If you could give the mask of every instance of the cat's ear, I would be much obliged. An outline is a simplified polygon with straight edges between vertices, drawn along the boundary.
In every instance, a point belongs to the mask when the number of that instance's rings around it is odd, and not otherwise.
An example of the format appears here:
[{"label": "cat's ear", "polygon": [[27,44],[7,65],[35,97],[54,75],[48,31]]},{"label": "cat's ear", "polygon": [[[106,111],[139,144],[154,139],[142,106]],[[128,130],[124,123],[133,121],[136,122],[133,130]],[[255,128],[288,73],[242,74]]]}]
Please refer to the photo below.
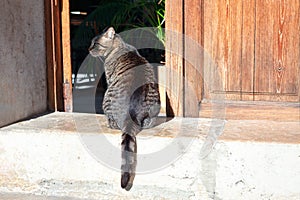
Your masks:
[{"label": "cat's ear", "polygon": [[106,38],[111,39],[113,39],[115,35],[115,31],[113,27],[110,27],[106,32],[105,34]]}]

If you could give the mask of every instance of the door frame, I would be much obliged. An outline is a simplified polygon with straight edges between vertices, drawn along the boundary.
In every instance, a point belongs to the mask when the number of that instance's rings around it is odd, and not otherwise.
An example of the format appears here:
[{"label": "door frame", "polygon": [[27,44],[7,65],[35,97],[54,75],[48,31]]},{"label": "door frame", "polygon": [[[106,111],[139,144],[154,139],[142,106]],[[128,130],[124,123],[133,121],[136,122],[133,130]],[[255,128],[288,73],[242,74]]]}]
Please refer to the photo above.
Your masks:
[{"label": "door frame", "polygon": [[44,0],[45,8],[45,29],[46,39],[45,43],[46,47],[46,52],[48,96],[48,111],[59,111],[72,112],[73,108],[72,91],[72,74],[71,61],[70,38],[70,23],[69,0]]},{"label": "door frame", "polygon": [[[47,63],[48,98],[48,111],[58,111],[73,112],[72,85],[71,47],[70,40],[70,11],[69,0],[44,0],[45,6],[46,55]],[[166,106],[166,112],[167,116],[198,116],[199,104],[202,100],[203,86],[203,80],[197,74],[185,67],[190,63],[183,61],[184,47],[184,42],[183,38],[175,38],[167,33],[166,49],[172,49],[176,53],[166,53],[167,79],[166,97],[165,102],[160,102]],[[175,37],[182,37],[179,35],[185,32],[202,44],[202,33],[190,31],[184,29],[184,11],[189,12],[197,13],[203,8],[198,5],[198,1],[194,1],[195,7],[188,10],[184,10],[184,4],[182,0],[175,0],[179,4],[175,4],[168,1],[166,3],[166,29],[180,34]],[[184,95],[186,90],[185,82],[190,81],[194,82],[197,89],[197,101],[192,101]],[[172,47],[172,42],[174,39],[180,43]],[[201,19],[194,23],[194,25],[201,25]],[[177,13],[175,8],[179,9]]]},{"label": "door frame", "polygon": [[175,0],[171,1],[166,1],[166,14],[165,18],[166,24],[166,62],[167,74],[166,79],[167,83],[166,94],[166,108],[167,116],[198,117],[199,113],[200,104],[203,99],[204,85],[203,75],[204,71],[203,67],[204,57],[203,51],[199,50],[198,46],[203,46],[203,35],[204,37],[203,28],[203,4],[204,0]]}]

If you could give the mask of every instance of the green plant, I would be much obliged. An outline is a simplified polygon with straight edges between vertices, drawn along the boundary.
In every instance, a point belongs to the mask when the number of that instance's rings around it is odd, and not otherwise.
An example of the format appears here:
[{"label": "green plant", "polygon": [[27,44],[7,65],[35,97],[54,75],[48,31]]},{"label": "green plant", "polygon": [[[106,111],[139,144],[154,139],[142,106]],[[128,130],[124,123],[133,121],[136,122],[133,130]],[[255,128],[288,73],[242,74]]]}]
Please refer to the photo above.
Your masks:
[{"label": "green plant", "polygon": [[154,34],[163,45],[165,42],[165,35],[163,30],[164,26],[165,18],[165,0],[102,0],[97,8],[91,13],[87,16],[83,22],[78,28],[75,34],[72,44],[73,48],[78,49],[82,48],[86,49],[89,45],[92,38],[96,35],[100,33],[103,29],[107,27],[112,26],[119,32],[127,30],[134,28],[145,27],[156,27]]}]

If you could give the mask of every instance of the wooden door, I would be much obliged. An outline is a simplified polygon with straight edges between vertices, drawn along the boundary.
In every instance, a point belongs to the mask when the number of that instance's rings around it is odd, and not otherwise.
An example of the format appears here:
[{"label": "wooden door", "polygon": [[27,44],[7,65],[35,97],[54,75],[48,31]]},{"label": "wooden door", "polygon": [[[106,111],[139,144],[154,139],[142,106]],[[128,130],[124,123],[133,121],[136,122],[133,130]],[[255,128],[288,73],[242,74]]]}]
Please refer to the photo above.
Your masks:
[{"label": "wooden door", "polygon": [[255,100],[278,101],[299,101],[299,94],[300,72],[299,68],[300,50],[299,6],[300,4],[298,0],[264,0],[260,1],[246,0],[227,0],[225,1],[214,0],[210,1],[204,1],[204,18],[203,22],[204,42],[204,48],[212,57],[216,64],[217,70],[211,70],[207,74],[212,77],[217,77],[221,79],[222,87],[212,91],[204,91],[204,98],[210,99],[211,93],[225,93],[226,99],[235,100]]},{"label": "wooden door", "polygon": [[[169,108],[176,116],[198,116],[199,103],[206,99],[210,101],[220,94],[224,99],[242,101],[261,101],[300,102],[300,96],[300,5],[299,0],[263,0],[259,1],[249,0],[212,0],[208,1],[202,0],[183,0],[175,3],[170,1],[166,1],[166,31],[167,35],[166,46],[166,66],[171,72],[167,74],[168,86],[167,93]],[[203,51],[196,51],[190,40],[202,47]],[[191,99],[187,88],[192,88],[195,98]],[[179,34],[174,38],[174,31]],[[193,63],[187,62],[193,59]]]}]

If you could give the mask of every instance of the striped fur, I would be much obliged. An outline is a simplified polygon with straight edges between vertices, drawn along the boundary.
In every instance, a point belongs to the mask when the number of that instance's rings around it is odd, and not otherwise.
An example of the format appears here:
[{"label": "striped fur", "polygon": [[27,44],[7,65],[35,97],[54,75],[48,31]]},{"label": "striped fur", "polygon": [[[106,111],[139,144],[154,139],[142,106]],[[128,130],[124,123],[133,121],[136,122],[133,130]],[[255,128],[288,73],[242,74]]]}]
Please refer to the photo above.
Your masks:
[{"label": "striped fur", "polygon": [[95,57],[102,57],[105,61],[104,65],[108,88],[105,94],[102,106],[110,127],[120,129],[122,132],[121,152],[122,157],[121,172],[121,187],[127,190],[131,188],[135,175],[135,171],[137,163],[137,148],[136,135],[144,128],[151,127],[155,118],[158,114],[160,109],[160,101],[158,87],[155,77],[153,67],[149,64],[145,58],[141,57],[135,48],[125,43],[115,32],[113,28],[109,28],[106,32],[101,35],[94,38],[89,50],[91,55]]}]

